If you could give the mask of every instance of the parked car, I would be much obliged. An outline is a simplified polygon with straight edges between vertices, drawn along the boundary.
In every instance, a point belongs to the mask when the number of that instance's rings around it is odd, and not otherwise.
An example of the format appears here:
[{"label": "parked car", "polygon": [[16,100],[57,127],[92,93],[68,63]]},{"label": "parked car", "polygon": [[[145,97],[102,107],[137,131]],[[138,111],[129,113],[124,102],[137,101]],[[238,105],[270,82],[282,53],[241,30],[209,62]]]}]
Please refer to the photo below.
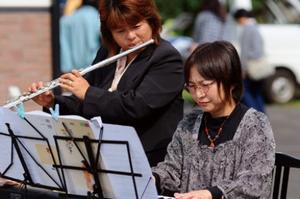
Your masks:
[{"label": "parked car", "polygon": [[299,57],[300,53],[300,0],[267,0],[264,5],[266,6],[266,12],[261,13],[261,15],[256,15],[257,20],[266,20],[265,22],[259,24],[259,28],[265,43],[265,49],[266,55],[271,65],[276,69],[276,73],[272,76],[265,80],[264,87],[264,91],[266,98],[269,102],[284,103],[289,101],[295,96],[296,90],[300,85],[300,61]]},{"label": "parked car", "polygon": [[[285,103],[291,100],[295,95],[296,91],[300,86],[300,60],[298,57],[300,54],[300,0],[267,0],[263,1],[263,8],[260,9],[260,12],[254,12],[254,16],[256,19],[265,44],[265,51],[266,57],[270,64],[275,70],[275,74],[271,76],[264,81],[264,86],[263,90],[267,101],[273,103]],[[232,12],[239,8],[252,9],[251,0],[232,0],[230,6]],[[233,26],[231,35],[235,35],[231,38],[238,38],[237,36],[238,28]],[[238,42],[233,39],[233,43],[238,47]]]}]

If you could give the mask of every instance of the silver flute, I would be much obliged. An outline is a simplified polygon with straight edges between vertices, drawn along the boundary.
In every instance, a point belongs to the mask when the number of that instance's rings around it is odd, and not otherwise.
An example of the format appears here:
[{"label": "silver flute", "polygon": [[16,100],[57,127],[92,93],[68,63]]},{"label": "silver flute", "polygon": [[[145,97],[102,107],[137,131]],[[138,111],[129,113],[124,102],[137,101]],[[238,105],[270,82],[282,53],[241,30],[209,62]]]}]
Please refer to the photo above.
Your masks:
[{"label": "silver flute", "polygon": [[[5,108],[10,108],[14,107],[35,97],[60,85],[58,77],[57,79],[45,83],[44,87],[40,88],[35,92],[27,92],[20,96],[16,99],[8,102],[8,103],[2,106]],[[127,55],[144,47],[153,43],[155,43],[153,39],[150,40],[140,45],[136,46],[116,55],[99,62],[93,65],[89,66],[82,70],[80,72],[81,75],[85,75],[87,73],[110,64]]]}]

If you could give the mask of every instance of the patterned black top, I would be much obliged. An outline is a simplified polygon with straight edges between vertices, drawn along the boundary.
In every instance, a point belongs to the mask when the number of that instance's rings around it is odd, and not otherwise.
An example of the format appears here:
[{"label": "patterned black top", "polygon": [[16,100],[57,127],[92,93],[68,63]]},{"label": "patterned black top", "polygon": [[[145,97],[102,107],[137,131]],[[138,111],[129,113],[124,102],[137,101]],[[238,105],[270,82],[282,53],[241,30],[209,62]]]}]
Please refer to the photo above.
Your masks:
[{"label": "patterned black top", "polygon": [[154,175],[159,177],[159,187],[162,191],[169,190],[179,192],[188,192],[194,190],[205,189],[209,187],[216,187],[222,191],[224,197],[233,199],[242,198],[269,198],[272,182],[272,170],[274,166],[275,156],[275,143],[273,133],[268,119],[266,115],[251,108],[246,111],[241,120],[232,139],[218,145],[213,149],[209,148],[206,144],[201,144],[198,139],[203,113],[200,109],[196,109],[185,117],[179,124],[171,142],[168,147],[168,153],[164,161],[153,168]]}]

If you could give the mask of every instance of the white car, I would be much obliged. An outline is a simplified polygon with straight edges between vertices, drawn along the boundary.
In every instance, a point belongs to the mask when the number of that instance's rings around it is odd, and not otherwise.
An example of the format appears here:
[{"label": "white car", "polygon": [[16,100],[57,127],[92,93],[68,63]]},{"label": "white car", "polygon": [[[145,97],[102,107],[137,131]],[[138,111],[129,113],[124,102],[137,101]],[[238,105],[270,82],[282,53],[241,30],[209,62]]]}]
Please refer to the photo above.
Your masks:
[{"label": "white car", "polygon": [[[265,22],[259,24],[259,28],[264,40],[266,56],[271,65],[276,69],[276,73],[272,76],[265,80],[264,87],[264,94],[269,102],[284,103],[290,100],[294,97],[297,88],[300,84],[300,6],[300,0],[267,0],[264,2],[265,12],[255,14],[257,21],[263,20]],[[236,0],[236,2],[241,2],[245,3],[247,0]]]},{"label": "white car", "polygon": [[268,100],[272,102],[285,103],[294,97],[297,88],[300,84],[300,57],[299,59],[300,51],[300,0],[282,0],[280,1],[266,1],[266,6],[270,9],[269,18],[274,23],[264,24],[260,24],[260,30],[264,38],[266,54],[270,63],[276,70],[275,75],[267,79],[265,83],[265,93]]}]

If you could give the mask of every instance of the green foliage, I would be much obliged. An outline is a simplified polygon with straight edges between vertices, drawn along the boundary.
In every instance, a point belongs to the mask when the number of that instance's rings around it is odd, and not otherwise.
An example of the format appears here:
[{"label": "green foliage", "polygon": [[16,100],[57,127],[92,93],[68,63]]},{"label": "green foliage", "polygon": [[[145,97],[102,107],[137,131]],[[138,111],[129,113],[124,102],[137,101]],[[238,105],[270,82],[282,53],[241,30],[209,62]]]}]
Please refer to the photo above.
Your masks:
[{"label": "green foliage", "polygon": [[155,0],[158,8],[159,8],[163,21],[170,18],[174,18],[183,12],[189,12],[196,13],[199,8],[202,1],[203,0],[174,0],[170,1],[166,0]]},{"label": "green foliage", "polygon": [[188,0],[183,2],[185,2],[185,8],[186,10],[184,11],[188,11],[193,13],[197,13],[199,10],[203,1],[204,0]]},{"label": "green foliage", "polygon": [[[191,13],[196,14],[199,9],[203,1],[204,0],[174,0],[170,1],[166,0],[155,0],[158,7],[163,20],[164,21],[170,18],[174,18],[183,12],[187,12]],[[264,0],[252,0],[252,3],[254,12],[255,12],[262,9],[264,2]],[[227,3],[231,2],[229,1],[231,0],[227,0]]]},{"label": "green foliage", "polygon": [[259,10],[261,10],[263,8],[264,0],[252,0],[252,4],[253,8],[254,11]]},{"label": "green foliage", "polygon": [[171,1],[161,0],[156,0],[157,7],[159,8],[162,19],[165,20],[169,18],[173,18],[177,16],[181,11],[182,8],[181,4],[181,0],[173,0],[170,2]]},{"label": "green foliage", "polygon": [[194,100],[192,98],[191,94],[184,89],[182,93],[182,96],[185,102],[192,104],[195,104]]}]

